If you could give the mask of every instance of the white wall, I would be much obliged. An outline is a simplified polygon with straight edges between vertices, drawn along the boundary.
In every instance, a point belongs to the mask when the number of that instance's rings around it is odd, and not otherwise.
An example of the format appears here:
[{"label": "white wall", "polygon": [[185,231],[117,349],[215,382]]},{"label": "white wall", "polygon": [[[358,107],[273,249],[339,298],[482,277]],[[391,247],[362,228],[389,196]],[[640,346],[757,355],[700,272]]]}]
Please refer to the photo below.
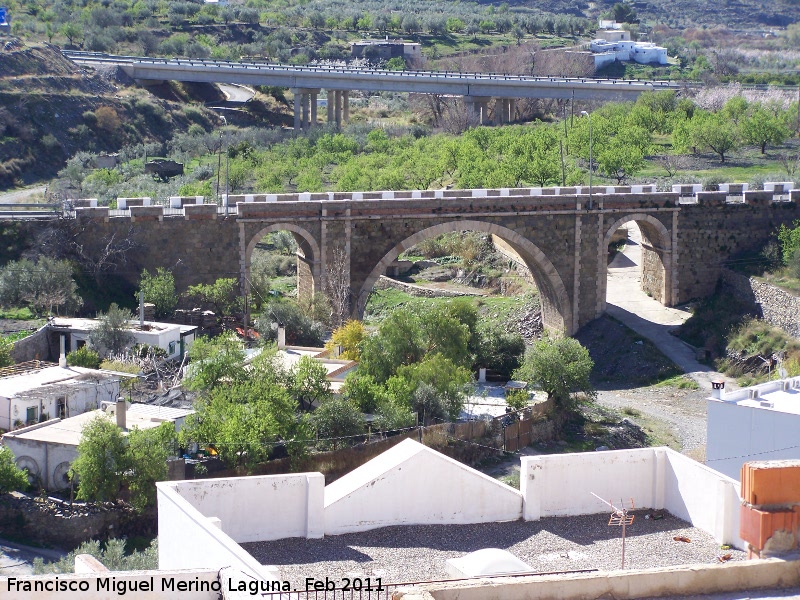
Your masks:
[{"label": "white wall", "polygon": [[711,534],[720,544],[728,544],[741,548],[745,546],[739,535],[740,504],[739,485],[736,481],[679,453],[670,450],[666,452],[666,467],[663,472],[665,495],[665,508],[672,514]]},{"label": "white wall", "polygon": [[240,477],[174,482],[173,490],[203,516],[220,518],[222,531],[238,543],[273,540],[291,537],[302,537],[317,538],[323,536],[324,478],[319,472],[268,476]]},{"label": "white wall", "polygon": [[520,476],[521,491],[525,499],[524,518],[528,520],[537,520],[542,517],[593,514],[608,511],[608,506],[593,496],[591,492],[618,505],[621,499],[628,503],[632,497],[636,507],[663,508],[663,489],[658,486],[657,470],[659,449],[648,449],[523,457]]},{"label": "white wall", "polygon": [[[157,487],[159,545],[159,570],[196,568],[218,569],[224,566],[232,567],[257,578],[278,579],[276,570],[261,565],[235,541],[175,491],[175,482],[158,482]],[[252,522],[267,520],[263,510],[250,515]],[[248,515],[241,515],[244,521]]]},{"label": "white wall", "polygon": [[45,413],[50,419],[58,417],[57,410],[58,398],[66,398],[67,418],[99,407],[101,401],[114,401],[119,396],[119,382],[115,379],[109,379],[93,383],[79,383],[55,386],[53,390],[49,392],[47,386],[38,388],[35,395],[27,395],[23,392],[13,398],[0,398],[0,429],[11,430],[15,422],[26,420],[27,408],[36,406],[39,419]]},{"label": "white wall", "polygon": [[754,407],[744,406],[708,399],[706,465],[739,481],[742,464],[750,460],[800,459],[800,444],[798,436],[800,429],[800,415]]},{"label": "white wall", "polygon": [[[14,437],[13,435],[5,435],[2,443],[12,451],[17,461],[26,457],[34,462],[37,467],[37,474],[46,488],[52,490],[60,490],[66,487],[65,481],[54,481],[54,473],[57,467],[65,463],[69,464],[77,458],[77,447],[69,444],[45,443],[40,441]],[[59,420],[50,420],[57,424]]]},{"label": "white wall", "polygon": [[620,499],[627,503],[632,497],[637,508],[663,508],[714,536],[718,542],[744,547],[742,540],[738,537],[739,525],[739,487],[736,481],[668,448],[648,448],[644,449],[526,457],[522,458],[521,479],[521,490],[524,497],[524,518],[529,521],[549,516],[568,516],[606,512],[608,508],[604,503],[592,496],[592,492],[618,505]]},{"label": "white wall", "polygon": [[406,440],[329,485],[325,489],[325,535],[332,535],[403,524],[460,524],[505,521],[519,519],[522,514],[522,496],[518,491],[427,447],[412,440]]}]

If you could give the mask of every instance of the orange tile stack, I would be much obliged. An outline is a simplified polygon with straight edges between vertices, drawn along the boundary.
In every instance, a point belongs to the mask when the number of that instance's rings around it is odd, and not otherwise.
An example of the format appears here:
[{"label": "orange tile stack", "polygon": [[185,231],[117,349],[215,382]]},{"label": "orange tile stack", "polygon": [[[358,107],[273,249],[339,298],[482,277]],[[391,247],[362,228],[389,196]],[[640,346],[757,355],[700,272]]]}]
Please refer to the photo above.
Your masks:
[{"label": "orange tile stack", "polygon": [[781,460],[777,461],[757,461],[744,463],[741,473],[741,489],[742,501],[740,527],[740,537],[747,542],[750,557],[777,554],[795,549],[798,545],[798,522],[800,522],[800,460]]}]

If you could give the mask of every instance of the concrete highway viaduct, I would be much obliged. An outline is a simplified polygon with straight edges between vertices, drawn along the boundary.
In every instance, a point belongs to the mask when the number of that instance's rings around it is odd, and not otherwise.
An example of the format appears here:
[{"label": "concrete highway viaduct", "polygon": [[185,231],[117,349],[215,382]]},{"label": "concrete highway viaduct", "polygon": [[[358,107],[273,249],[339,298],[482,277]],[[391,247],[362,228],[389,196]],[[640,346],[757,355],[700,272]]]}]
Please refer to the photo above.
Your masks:
[{"label": "concrete highway viaduct", "polygon": [[676,82],[580,78],[536,77],[498,74],[421,71],[399,71],[321,66],[300,66],[190,59],[167,59],[111,55],[100,53],[65,51],[64,55],[79,64],[87,66],[117,65],[130,77],[141,83],[158,83],[167,80],[273,86],[290,88],[294,96],[294,129],[306,129],[317,125],[317,98],[322,88],[327,92],[327,121],[339,125],[349,120],[349,99],[351,91],[428,93],[463,97],[466,105],[479,123],[488,124],[489,104],[493,98],[495,121],[500,124],[512,121],[517,98],[543,98],[615,100],[634,100],[644,91],[678,89]]},{"label": "concrete highway viaduct", "polygon": [[[591,197],[588,188],[419,191],[253,195],[230,197],[231,208],[196,203],[195,198],[173,199],[173,206],[133,206],[122,212],[102,208],[77,208],[75,223],[92,229],[91,239],[102,240],[112,234],[132,236],[138,244],[125,270],[136,280],[142,268],[173,267],[179,289],[202,281],[211,282],[220,277],[238,277],[244,291],[249,287],[250,262],[257,243],[268,233],[288,229],[298,242],[298,293],[305,297],[322,289],[325,276],[333,276],[349,289],[353,316],[361,317],[373,285],[400,253],[426,238],[448,232],[471,230],[493,235],[516,253],[532,272],[541,295],[545,327],[571,335],[606,309],[607,249],[612,235],[621,225],[633,221],[641,228],[643,240],[642,288],[655,299],[670,306],[713,293],[723,263],[738,252],[759,247],[782,225],[800,218],[800,191],[778,197],[767,191],[746,192],[732,201],[726,192],[701,192],[682,198],[678,192],[654,192],[639,188],[595,188]],[[332,268],[334,256],[344,256],[344,266],[337,271]]]}]

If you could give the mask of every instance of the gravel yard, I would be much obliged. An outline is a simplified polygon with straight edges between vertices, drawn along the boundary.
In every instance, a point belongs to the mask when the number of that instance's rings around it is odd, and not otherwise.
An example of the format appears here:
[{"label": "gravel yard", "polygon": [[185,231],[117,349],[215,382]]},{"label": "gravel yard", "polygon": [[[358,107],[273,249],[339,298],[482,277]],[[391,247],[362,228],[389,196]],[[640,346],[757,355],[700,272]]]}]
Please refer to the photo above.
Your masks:
[{"label": "gravel yard", "polygon": [[[519,521],[500,523],[459,525],[395,526],[365,532],[326,537],[320,540],[292,539],[242,544],[261,564],[278,566],[282,579],[303,590],[306,577],[340,579],[344,577],[382,577],[384,584],[446,579],[445,561],[480,549],[492,547],[506,549],[528,564],[538,573],[587,569],[614,570],[620,567],[620,527],[608,527],[608,514],[598,514],[578,517],[546,518],[536,522]],[[695,563],[717,563],[720,555],[731,554],[731,560],[745,560],[745,553],[735,550],[722,550],[711,536],[668,514],[662,520],[644,519],[645,511],[635,511],[636,519],[627,531],[626,568],[646,568]],[[675,536],[688,538],[690,542],[674,541]]]},{"label": "gravel yard", "polygon": [[[707,408],[706,398],[710,395],[709,390],[689,390],[668,386],[657,387],[653,386],[625,390],[599,391],[597,402],[602,406],[619,410],[631,408],[666,423],[681,444],[681,452],[694,456],[698,450],[704,455],[706,440]],[[638,421],[635,416],[625,416],[633,421]]]}]

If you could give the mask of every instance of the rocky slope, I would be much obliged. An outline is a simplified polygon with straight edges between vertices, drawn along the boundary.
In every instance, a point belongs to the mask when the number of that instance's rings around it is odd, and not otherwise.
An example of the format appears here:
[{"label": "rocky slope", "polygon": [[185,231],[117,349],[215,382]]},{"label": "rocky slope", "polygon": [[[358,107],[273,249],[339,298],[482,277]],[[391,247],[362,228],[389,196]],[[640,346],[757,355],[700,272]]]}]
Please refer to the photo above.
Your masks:
[{"label": "rocky slope", "polygon": [[195,111],[185,111],[183,103],[162,99],[143,89],[124,86],[114,72],[101,74],[87,72],[62,56],[58,48],[50,45],[25,46],[13,41],[0,48],[0,189],[53,177],[64,166],[66,159],[81,150],[96,152],[113,152],[126,145],[155,141],[167,141],[177,131],[186,130],[193,122],[208,130],[214,125],[215,116],[199,106]]}]

